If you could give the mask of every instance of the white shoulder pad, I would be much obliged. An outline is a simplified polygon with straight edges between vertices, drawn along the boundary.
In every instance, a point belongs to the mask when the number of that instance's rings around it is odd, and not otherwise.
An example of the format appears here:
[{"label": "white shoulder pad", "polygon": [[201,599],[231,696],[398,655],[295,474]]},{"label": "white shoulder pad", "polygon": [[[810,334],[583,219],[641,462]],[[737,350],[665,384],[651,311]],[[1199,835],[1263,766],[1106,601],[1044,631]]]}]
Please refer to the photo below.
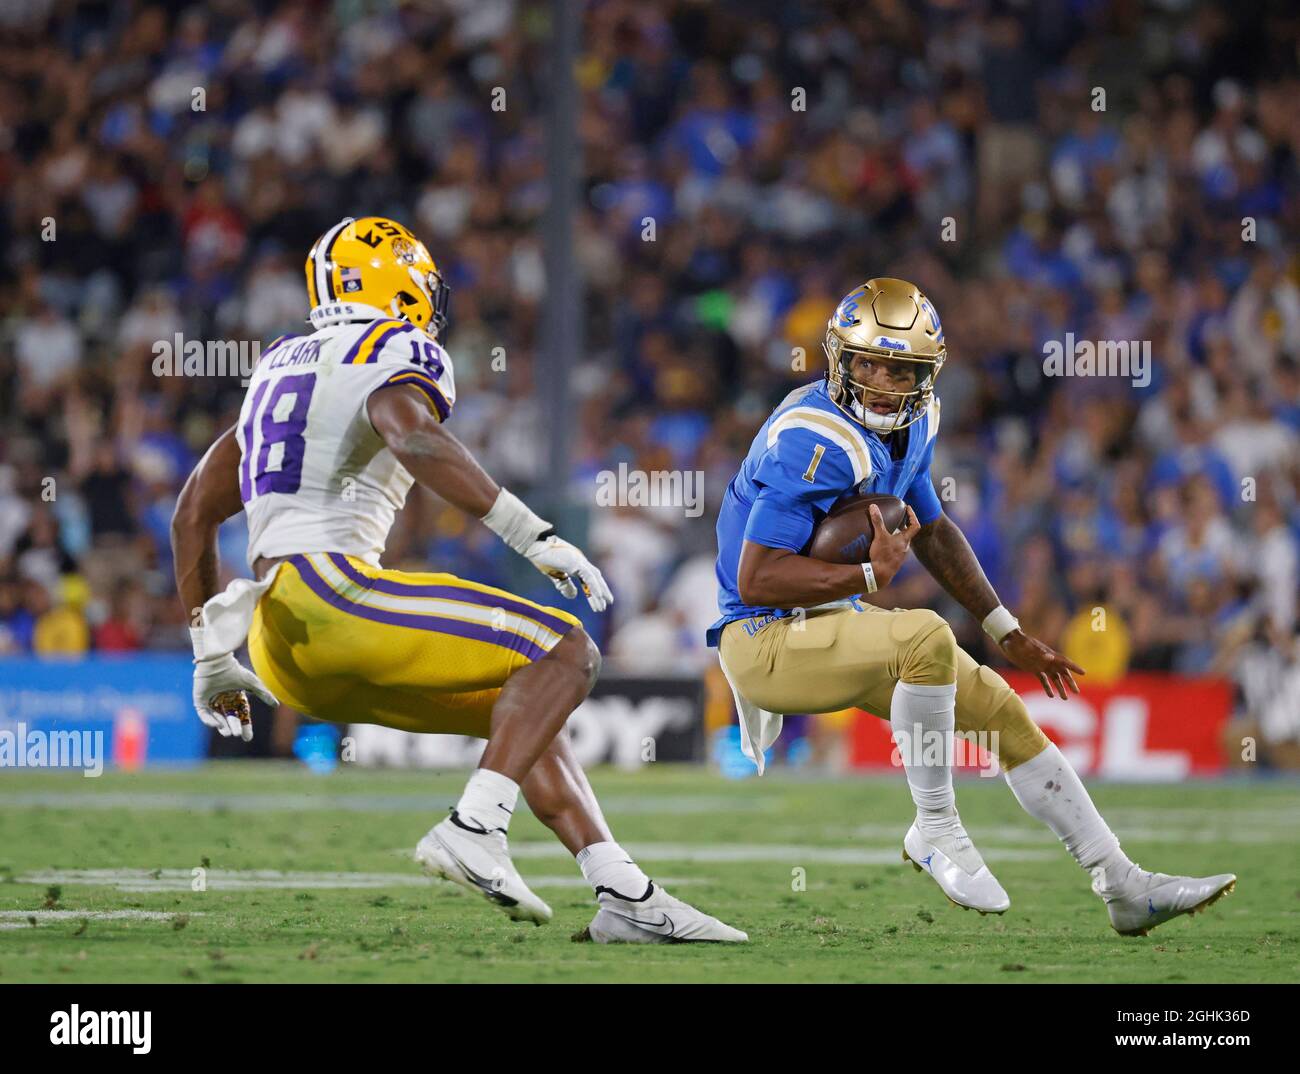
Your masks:
[{"label": "white shoulder pad", "polygon": [[872,476],[872,466],[869,450],[863,441],[862,435],[846,417],[808,406],[794,406],[780,414],[768,427],[767,438],[768,448],[773,445],[784,430],[792,428],[803,428],[820,435],[843,450],[852,467],[855,485]]}]

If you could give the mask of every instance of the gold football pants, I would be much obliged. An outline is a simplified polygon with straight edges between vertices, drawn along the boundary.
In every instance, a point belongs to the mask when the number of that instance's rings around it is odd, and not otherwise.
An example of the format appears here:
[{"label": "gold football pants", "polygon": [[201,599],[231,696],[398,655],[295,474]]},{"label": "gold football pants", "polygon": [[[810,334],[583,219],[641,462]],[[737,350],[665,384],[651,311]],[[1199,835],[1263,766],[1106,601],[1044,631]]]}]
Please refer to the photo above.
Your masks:
[{"label": "gold football pants", "polygon": [[979,664],[956,645],[949,627],[939,615],[926,609],[886,610],[859,603],[776,619],[764,616],[730,622],[719,639],[722,657],[744,699],[775,713],[822,713],[857,707],[888,720],[894,685],[899,681],[923,684],[957,683],[955,724],[957,732],[975,732],[996,748],[1001,767],[1007,771],[1035,756],[1050,743],[1030,717],[1023,701],[997,672]]}]

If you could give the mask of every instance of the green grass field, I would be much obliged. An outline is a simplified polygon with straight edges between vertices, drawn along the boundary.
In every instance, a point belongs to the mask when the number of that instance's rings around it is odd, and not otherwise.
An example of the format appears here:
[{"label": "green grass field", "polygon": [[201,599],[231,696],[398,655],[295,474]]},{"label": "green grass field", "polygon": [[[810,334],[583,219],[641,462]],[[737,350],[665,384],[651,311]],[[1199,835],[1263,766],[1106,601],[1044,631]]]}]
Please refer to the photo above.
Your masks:
[{"label": "green grass field", "polygon": [[[194,771],[103,775],[6,772],[0,779],[0,983],[158,981],[194,982],[541,981],[1247,982],[1300,980],[1300,783],[1094,786],[1095,799],[1137,861],[1162,871],[1238,873],[1238,890],[1198,917],[1177,919],[1142,939],[1119,939],[1083,875],[1051,835],[1024,815],[1000,779],[963,779],[957,793],[968,828],[1013,899],[1012,909],[1000,919],[957,910],[898,857],[911,808],[902,777],[809,782],[778,775],[732,783],[705,771],[658,766],[637,774],[601,771],[592,776],[616,835],[670,890],[750,932],[749,945],[612,948],[571,941],[590,919],[593,903],[575,865],[544,828],[520,809],[510,834],[518,866],[557,913],[546,928],[516,924],[475,896],[420,876],[409,849],[457,796],[464,774],[346,771],[319,777],[295,765],[216,763]],[[206,890],[195,891],[194,869],[205,869]]]}]

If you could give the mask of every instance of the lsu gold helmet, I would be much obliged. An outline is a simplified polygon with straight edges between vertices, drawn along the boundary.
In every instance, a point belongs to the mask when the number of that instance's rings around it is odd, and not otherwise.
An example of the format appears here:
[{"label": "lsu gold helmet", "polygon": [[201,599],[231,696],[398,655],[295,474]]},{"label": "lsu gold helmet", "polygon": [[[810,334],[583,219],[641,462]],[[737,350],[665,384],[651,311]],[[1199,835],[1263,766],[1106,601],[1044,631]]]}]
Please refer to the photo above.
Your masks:
[{"label": "lsu gold helmet", "polygon": [[[868,280],[843,298],[830,318],[822,346],[829,363],[827,375],[831,400],[861,424],[877,432],[887,433],[907,427],[924,415],[933,396],[935,382],[946,358],[946,347],[941,323],[932,302],[914,285],[903,280],[882,277]],[[851,370],[854,355],[916,362],[915,385],[904,392],[865,387],[852,379]],[[898,400],[893,413],[879,413],[866,404],[867,394],[873,399],[887,397]]]},{"label": "lsu gold helmet", "polygon": [[449,290],[428,250],[409,229],[393,220],[380,217],[364,217],[359,219],[345,218],[325,232],[310,249],[305,268],[313,325],[365,316],[402,318],[437,338],[446,323]]}]

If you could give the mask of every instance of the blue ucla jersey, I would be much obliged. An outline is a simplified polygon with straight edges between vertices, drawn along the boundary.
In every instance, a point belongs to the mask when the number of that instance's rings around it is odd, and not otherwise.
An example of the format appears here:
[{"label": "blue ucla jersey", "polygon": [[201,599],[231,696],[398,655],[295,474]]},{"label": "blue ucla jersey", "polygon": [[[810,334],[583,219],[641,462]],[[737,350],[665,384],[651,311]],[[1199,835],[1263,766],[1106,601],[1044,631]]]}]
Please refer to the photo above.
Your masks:
[{"label": "blue ucla jersey", "polygon": [[790,612],[745,604],[739,596],[737,580],[739,561],[744,540],[805,555],[814,527],[838,498],[849,493],[893,494],[911,506],[922,526],[937,519],[942,511],[929,474],[939,422],[939,403],[936,397],[920,420],[885,439],[856,422],[830,400],[825,380],[793,390],[760,428],[736,476],[730,481],[720,510],[716,528],[719,551],[716,566],[721,617],[708,629],[707,644],[715,646],[727,621],[770,614],[780,617]]}]

